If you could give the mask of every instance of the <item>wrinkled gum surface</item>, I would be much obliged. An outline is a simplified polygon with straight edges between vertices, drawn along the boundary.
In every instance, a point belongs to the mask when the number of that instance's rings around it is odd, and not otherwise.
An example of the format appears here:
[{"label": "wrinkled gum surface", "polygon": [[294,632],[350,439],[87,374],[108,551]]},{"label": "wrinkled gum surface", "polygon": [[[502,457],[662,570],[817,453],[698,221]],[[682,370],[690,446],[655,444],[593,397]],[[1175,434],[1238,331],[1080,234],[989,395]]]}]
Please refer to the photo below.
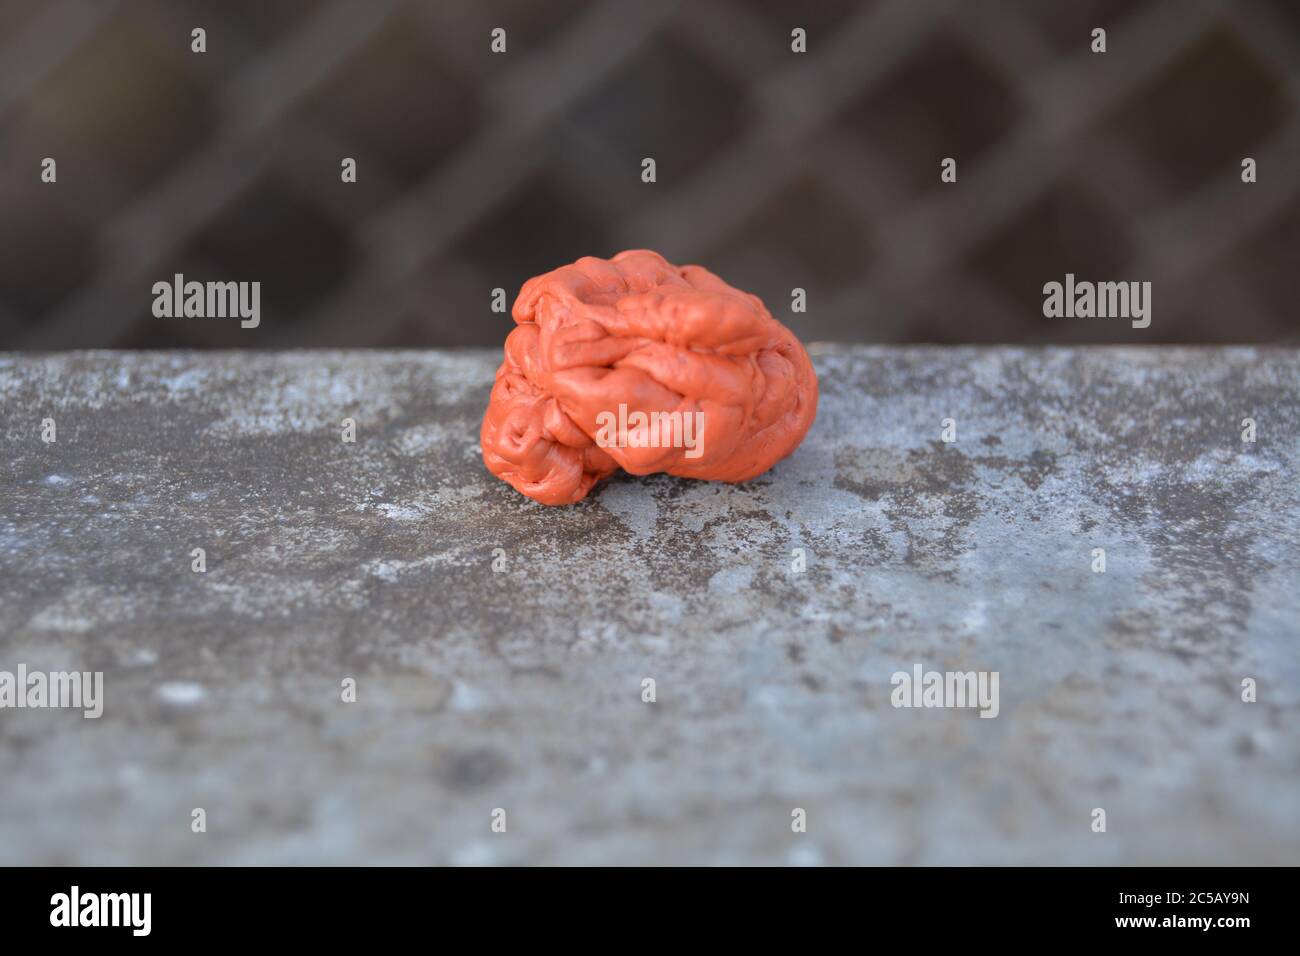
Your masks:
[{"label": "wrinkled gum surface", "polygon": [[[663,472],[682,477],[738,482],[761,475],[798,446],[815,418],[818,396],[817,378],[804,348],[789,330],[775,320],[757,297],[735,289],[701,266],[674,266],[653,251],[633,249],[606,260],[587,257],[525,282],[512,311],[517,327],[509,334],[481,430],[481,445],[487,469],[525,495],[549,506],[582,500],[596,482],[621,468],[636,475]],[[702,454],[692,459],[682,447],[600,447],[601,412],[616,414],[621,403],[631,412],[702,413]]]}]

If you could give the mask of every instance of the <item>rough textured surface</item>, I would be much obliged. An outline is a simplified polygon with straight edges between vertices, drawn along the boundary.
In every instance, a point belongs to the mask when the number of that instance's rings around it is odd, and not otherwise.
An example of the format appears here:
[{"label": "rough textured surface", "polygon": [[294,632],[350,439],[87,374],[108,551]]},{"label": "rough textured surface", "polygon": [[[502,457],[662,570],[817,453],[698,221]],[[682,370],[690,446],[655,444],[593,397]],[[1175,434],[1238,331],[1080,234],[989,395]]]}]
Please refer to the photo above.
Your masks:
[{"label": "rough textured surface", "polygon": [[[108,701],[98,722],[67,711],[0,710],[0,863],[634,863],[1294,863],[1300,850],[1300,473],[1300,358],[1293,350],[909,350],[811,348],[824,391],[818,420],[800,450],[759,480],[737,486],[619,475],[572,508],[543,508],[485,472],[476,439],[498,353],[100,354],[1,358],[0,668],[103,669]],[[1001,714],[891,708],[889,677],[913,666],[1000,671]],[[1241,678],[1258,680],[1259,703],[1240,701]],[[190,833],[191,808],[206,808],[208,833]],[[791,834],[791,808],[807,809],[808,833]],[[1107,809],[1108,833],[1090,832],[1091,808]],[[1258,420],[1258,443],[1241,442],[1242,417]],[[508,833],[489,832],[494,807],[507,809]],[[39,440],[43,417],[57,419],[57,444]],[[345,676],[358,679],[358,702],[339,701]],[[193,547],[207,548],[207,573],[189,570]],[[339,441],[344,416],[359,424],[356,444]],[[1091,573],[1092,548],[1107,549],[1107,573]],[[945,417],[957,419],[957,443],[939,442]],[[644,677],[657,680],[657,704],[640,701]],[[791,549],[807,549],[807,572],[791,571]],[[493,572],[493,548],[505,549],[506,571]]]}]

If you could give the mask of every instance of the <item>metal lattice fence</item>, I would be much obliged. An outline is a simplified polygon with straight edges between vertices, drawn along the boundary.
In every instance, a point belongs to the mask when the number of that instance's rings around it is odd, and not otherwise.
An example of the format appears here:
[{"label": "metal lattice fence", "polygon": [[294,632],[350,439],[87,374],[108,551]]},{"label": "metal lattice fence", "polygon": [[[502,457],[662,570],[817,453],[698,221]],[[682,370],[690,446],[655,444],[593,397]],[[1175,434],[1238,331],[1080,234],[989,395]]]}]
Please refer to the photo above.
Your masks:
[{"label": "metal lattice fence", "polygon": [[[510,319],[489,309],[491,291],[580,256],[650,246],[677,262],[698,262],[758,294],[805,339],[964,342],[1300,342],[1300,313],[1291,284],[1300,253],[1300,6],[1286,0],[847,2],[411,2],[0,0],[0,347],[487,345],[500,343]],[[262,280],[265,322],[253,333],[231,323],[154,319],[149,286],[178,272],[194,277]],[[1153,324],[1140,332],[1120,323],[1042,317],[1042,285],[1067,273],[1154,283]],[[1244,185],[1238,172],[1243,156],[1258,161],[1259,182]],[[58,158],[58,184],[39,182],[42,157]],[[790,315],[791,288],[807,289],[808,312]],[[958,183],[940,183],[939,162],[957,158]],[[1089,51],[1091,28],[1108,30],[1107,53]],[[357,159],[357,183],[340,182],[341,158]],[[191,28],[207,30],[207,53],[190,52]],[[808,53],[791,52],[792,28],[807,30]],[[642,158],[656,158],[657,183],[641,182]],[[492,28],[507,30],[507,52],[490,51]]]}]

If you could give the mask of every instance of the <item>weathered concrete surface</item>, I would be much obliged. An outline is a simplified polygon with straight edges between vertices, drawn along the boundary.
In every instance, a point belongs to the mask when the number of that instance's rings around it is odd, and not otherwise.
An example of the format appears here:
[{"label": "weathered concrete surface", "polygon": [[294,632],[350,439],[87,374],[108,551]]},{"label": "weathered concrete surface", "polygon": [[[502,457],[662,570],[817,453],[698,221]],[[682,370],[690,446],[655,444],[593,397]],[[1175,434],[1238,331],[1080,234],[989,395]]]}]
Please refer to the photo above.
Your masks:
[{"label": "weathered concrete surface", "polygon": [[[546,510],[487,475],[478,457],[477,430],[497,356],[483,353],[103,354],[0,358],[3,443],[0,540],[0,668],[104,670],[106,711],[97,722],[67,711],[0,710],[0,863],[41,863],[1282,863],[1300,860],[1300,354],[1257,350],[980,350],[815,348],[824,404],[805,446],[764,478],[738,488],[658,477],[614,479],[577,507]],[[1000,714],[892,708],[890,676],[914,666],[1000,672]],[[791,834],[791,808],[807,809],[808,834]],[[340,682],[356,677],[359,702],[340,702]],[[1242,678],[1258,680],[1258,703],[1240,701]],[[193,807],[207,810],[208,833],[190,832]],[[191,572],[191,548],[206,548],[208,572]],[[1108,832],[1090,832],[1092,808],[1106,808]],[[342,418],[357,420],[357,443],[339,441]],[[489,831],[494,807],[507,809],[507,833]],[[1091,573],[1092,548],[1106,548],[1107,573]],[[807,573],[791,571],[792,548],[808,551]],[[1258,442],[1240,440],[1245,416],[1258,421]],[[56,419],[57,443],[39,440],[44,417]],[[656,679],[658,703],[641,702],[644,677]],[[938,441],[946,417],[957,422],[956,444]]]}]

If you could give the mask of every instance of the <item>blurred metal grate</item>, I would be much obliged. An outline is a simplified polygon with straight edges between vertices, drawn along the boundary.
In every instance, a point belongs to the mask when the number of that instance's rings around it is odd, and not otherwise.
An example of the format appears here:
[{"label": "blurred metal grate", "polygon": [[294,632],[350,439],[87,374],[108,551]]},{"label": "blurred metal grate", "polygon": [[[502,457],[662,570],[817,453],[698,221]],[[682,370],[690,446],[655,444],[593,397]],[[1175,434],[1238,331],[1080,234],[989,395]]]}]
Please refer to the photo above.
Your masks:
[{"label": "blurred metal grate", "polygon": [[[0,3],[0,348],[498,344],[510,319],[488,310],[492,287],[514,292],[527,276],[580,256],[648,245],[678,262],[699,261],[765,299],[804,339],[1025,343],[1300,341],[1300,315],[1291,284],[1300,248],[1300,19],[1287,0],[1094,0],[1050,5],[1028,0],[800,4],[744,0],[450,3],[163,0]],[[232,323],[153,319],[149,286],[171,275],[262,281],[265,321],[254,334]],[[1106,279],[1150,279],[1155,285],[1155,321],[1141,333],[1122,323],[1042,317],[1041,286],[1070,272]],[[59,160],[57,187],[38,182],[42,157]],[[790,288],[808,289],[809,312],[789,315]],[[958,184],[939,184],[942,157],[958,159]],[[1259,183],[1240,183],[1241,157],[1258,159]],[[1093,26],[1108,29],[1108,53],[1088,51]],[[790,29],[808,29],[808,54],[790,52]],[[342,157],[358,159],[358,183],[340,183]],[[208,30],[208,53],[189,52],[192,27]],[[507,29],[508,53],[490,52],[489,31]],[[658,182],[640,182],[640,160],[656,158]]]}]

